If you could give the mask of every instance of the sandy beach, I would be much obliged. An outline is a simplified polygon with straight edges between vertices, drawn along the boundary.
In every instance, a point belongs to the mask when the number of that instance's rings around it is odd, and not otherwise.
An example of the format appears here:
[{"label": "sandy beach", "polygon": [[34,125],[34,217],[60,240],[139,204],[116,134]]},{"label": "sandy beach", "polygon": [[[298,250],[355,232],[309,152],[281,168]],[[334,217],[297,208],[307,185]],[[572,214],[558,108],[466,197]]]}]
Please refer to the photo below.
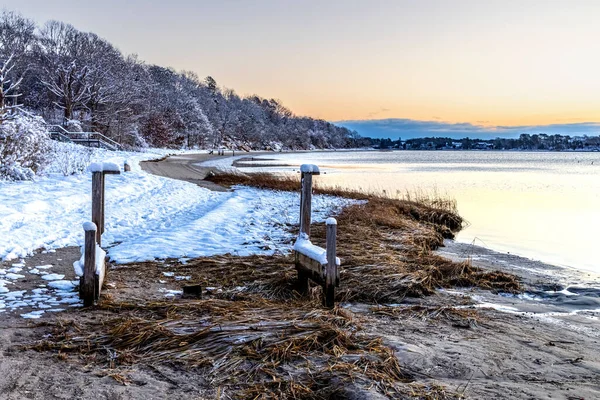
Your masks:
[{"label": "sandy beach", "polygon": [[[400,365],[412,378],[403,392],[384,394],[359,383],[348,385],[333,398],[369,399],[400,398],[596,399],[600,397],[600,355],[597,350],[600,337],[598,326],[599,293],[572,272],[515,256],[503,254],[450,241],[437,253],[452,260],[469,262],[486,270],[498,270],[519,275],[526,296],[502,295],[481,289],[447,288],[425,297],[408,297],[396,304],[381,305],[352,301],[341,304],[345,319],[362,335],[379,339],[392,350]],[[102,302],[121,306],[88,309],[72,308],[37,321],[26,320],[6,310],[0,316],[3,321],[0,363],[0,399],[98,398],[109,399],[230,398],[231,394],[194,368],[184,368],[173,362],[154,362],[150,359],[112,368],[99,358],[111,359],[110,349],[103,355],[79,356],[65,348],[40,346],[45,339],[51,341],[68,332],[71,338],[87,335],[84,327],[97,327],[120,316],[136,315],[136,310],[124,308],[123,303],[146,304],[165,300],[160,288],[177,291],[186,283],[161,273],[168,270],[175,276],[190,276],[191,281],[211,280],[210,268],[227,268],[238,261],[217,257],[188,261],[167,260],[163,262],[119,265],[111,270]],[[229,190],[204,179],[210,170],[194,164],[218,156],[201,154],[176,156],[159,161],[142,163],[142,168],[149,173],[194,183],[212,190]],[[53,264],[53,271],[74,279],[72,264],[79,256],[79,248],[66,248],[51,252],[41,252],[25,260],[28,265]],[[41,282],[38,275],[28,275],[20,290],[32,289]],[[244,300],[232,280],[232,289],[223,288],[229,299],[237,296]],[[574,290],[580,289],[577,298],[559,294],[569,287]],[[285,308],[286,301],[268,299],[268,303]],[[216,302],[225,298],[208,294]],[[597,282],[594,277],[586,277],[585,282]],[[9,268],[11,263],[5,261],[0,268]],[[252,263],[251,258],[239,262]]]}]

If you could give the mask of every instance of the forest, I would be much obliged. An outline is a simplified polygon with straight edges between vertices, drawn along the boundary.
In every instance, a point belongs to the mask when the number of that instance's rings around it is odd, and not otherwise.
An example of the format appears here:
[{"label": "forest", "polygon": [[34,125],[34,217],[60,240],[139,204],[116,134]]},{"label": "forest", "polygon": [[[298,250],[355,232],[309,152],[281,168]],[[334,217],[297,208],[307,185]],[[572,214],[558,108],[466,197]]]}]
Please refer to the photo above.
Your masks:
[{"label": "forest", "polygon": [[240,96],[233,90],[222,87],[210,75],[203,79],[194,73],[146,63],[135,55],[125,55],[113,44],[93,33],[80,31],[71,25],[57,21],[50,21],[41,26],[17,13],[5,11],[0,14],[0,123],[23,113],[41,116],[48,125],[60,125],[71,131],[99,132],[118,142],[125,148],[137,149],[148,147],[185,148],[217,148],[222,147],[245,150],[258,149],[270,150],[359,147],[365,141],[355,132],[323,120],[296,115],[276,99],[267,99],[256,95]]},{"label": "forest", "polygon": [[370,139],[373,147],[379,149],[431,150],[496,150],[559,151],[600,151],[600,136],[573,136],[556,134],[552,135],[540,133],[538,134],[520,134],[518,138],[506,138],[478,139],[469,138],[455,139],[447,137],[431,137],[415,138],[406,140],[378,139]]}]

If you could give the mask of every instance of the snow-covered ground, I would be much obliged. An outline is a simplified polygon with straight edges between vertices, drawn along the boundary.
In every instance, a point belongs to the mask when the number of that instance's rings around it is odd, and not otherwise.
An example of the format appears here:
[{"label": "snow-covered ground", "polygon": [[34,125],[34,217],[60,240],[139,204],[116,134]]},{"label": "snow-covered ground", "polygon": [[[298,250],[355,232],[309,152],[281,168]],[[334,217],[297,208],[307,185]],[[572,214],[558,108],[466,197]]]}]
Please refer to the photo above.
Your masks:
[{"label": "snow-covered ground", "polygon": [[[12,311],[18,311],[22,309],[30,309],[32,311],[20,314],[23,318],[30,319],[40,318],[45,312],[56,312],[63,311],[66,307],[79,306],[82,304],[75,289],[77,281],[62,280],[65,275],[50,273],[51,265],[46,265],[27,267],[24,262],[14,263],[9,270],[0,269],[0,313],[7,310]],[[50,282],[46,284],[42,284],[30,291],[26,290],[19,290],[18,281],[26,277],[17,272],[25,272],[25,269],[28,273],[35,274],[43,274],[42,279]]]},{"label": "snow-covered ground", "polygon": [[[230,253],[242,255],[261,253],[270,254],[276,251],[290,251],[290,238],[284,226],[297,223],[299,216],[299,194],[260,190],[241,186],[232,192],[213,192],[189,183],[147,174],[139,169],[139,161],[158,157],[165,152],[159,151],[137,153],[97,151],[91,161],[106,161],[122,165],[126,159],[132,164],[132,172],[106,176],[106,226],[103,242],[112,261],[119,263],[167,258],[191,257]],[[58,174],[52,174],[32,182],[0,182],[0,260],[24,258],[37,249],[50,249],[83,244],[82,223],[91,219],[91,172],[86,174],[65,177]],[[321,221],[338,211],[348,200],[326,196],[314,196],[314,221]]]},{"label": "snow-covered ground", "polygon": [[[238,187],[233,192],[213,192],[190,183],[147,174],[140,169],[138,162],[163,156],[165,151],[151,151],[144,153],[94,151],[91,161],[112,162],[122,166],[126,159],[132,167],[132,172],[106,176],[106,223],[103,244],[111,261],[119,263],[169,258],[184,258],[231,253],[241,255],[289,252],[294,241],[285,226],[299,223],[299,194],[262,190],[246,187]],[[0,182],[0,260],[15,260],[15,270],[0,270],[0,309],[39,305],[39,309],[58,304],[76,302],[73,283],[41,266],[32,268],[28,272],[42,274],[48,285],[29,295],[8,289],[25,276],[17,274],[24,264],[16,262],[39,249],[51,250],[68,246],[82,246],[84,239],[82,224],[91,219],[91,171],[80,175],[66,176],[56,173],[27,182]],[[313,221],[323,221],[349,203],[346,199],[318,195],[313,197]],[[31,318],[40,317],[41,311],[26,316]],[[230,159],[222,164],[232,163]]]}]

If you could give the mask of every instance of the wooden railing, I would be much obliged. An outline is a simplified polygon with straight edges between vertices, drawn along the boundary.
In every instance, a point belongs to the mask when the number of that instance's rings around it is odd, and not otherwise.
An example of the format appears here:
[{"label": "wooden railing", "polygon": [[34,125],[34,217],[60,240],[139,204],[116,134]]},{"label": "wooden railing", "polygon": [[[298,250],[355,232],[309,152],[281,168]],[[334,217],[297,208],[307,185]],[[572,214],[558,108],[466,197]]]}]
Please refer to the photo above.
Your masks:
[{"label": "wooden railing", "polygon": [[321,173],[316,165],[301,165],[301,186],[300,223],[300,232],[294,247],[295,264],[298,274],[298,281],[299,291],[303,294],[307,294],[309,290],[309,279],[323,287],[323,304],[327,307],[333,307],[335,300],[335,287],[339,286],[339,272],[340,260],[336,257],[337,223],[336,218],[328,218],[326,222],[327,228],[325,249],[312,244],[310,240],[310,232],[312,201],[312,177]]},{"label": "wooden railing", "polygon": [[105,148],[111,150],[120,150],[123,148],[120,144],[100,133],[94,132],[70,132],[60,125],[52,125],[49,126],[51,138],[55,140],[72,142],[78,144],[93,147]]},{"label": "wooden railing", "polygon": [[90,166],[92,173],[92,213],[91,222],[87,222],[83,224],[85,235],[83,275],[80,280],[80,297],[83,301],[86,307],[94,304],[99,298],[102,287],[106,274],[105,253],[101,246],[102,243],[101,238],[104,231],[105,223],[105,175],[110,174],[120,174],[120,169],[116,164],[108,163],[95,163]]}]

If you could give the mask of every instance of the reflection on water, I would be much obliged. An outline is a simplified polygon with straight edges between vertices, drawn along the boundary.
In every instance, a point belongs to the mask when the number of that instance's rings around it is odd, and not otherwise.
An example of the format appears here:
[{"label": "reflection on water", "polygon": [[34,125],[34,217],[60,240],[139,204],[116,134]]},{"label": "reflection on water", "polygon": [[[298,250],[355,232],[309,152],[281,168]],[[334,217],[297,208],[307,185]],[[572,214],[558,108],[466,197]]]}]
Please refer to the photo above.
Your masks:
[{"label": "reflection on water", "polygon": [[349,188],[400,193],[417,191],[434,192],[456,198],[462,216],[471,224],[459,234],[457,241],[471,242],[500,251],[516,253],[551,263],[600,272],[600,262],[596,261],[594,251],[598,245],[598,231],[600,227],[600,153],[501,152],[483,151],[417,151],[371,152],[325,152],[269,155],[270,161],[257,161],[260,165],[285,163],[291,167],[263,168],[272,171],[293,170],[303,163],[316,163],[327,173],[318,178],[322,184],[339,185]]}]

